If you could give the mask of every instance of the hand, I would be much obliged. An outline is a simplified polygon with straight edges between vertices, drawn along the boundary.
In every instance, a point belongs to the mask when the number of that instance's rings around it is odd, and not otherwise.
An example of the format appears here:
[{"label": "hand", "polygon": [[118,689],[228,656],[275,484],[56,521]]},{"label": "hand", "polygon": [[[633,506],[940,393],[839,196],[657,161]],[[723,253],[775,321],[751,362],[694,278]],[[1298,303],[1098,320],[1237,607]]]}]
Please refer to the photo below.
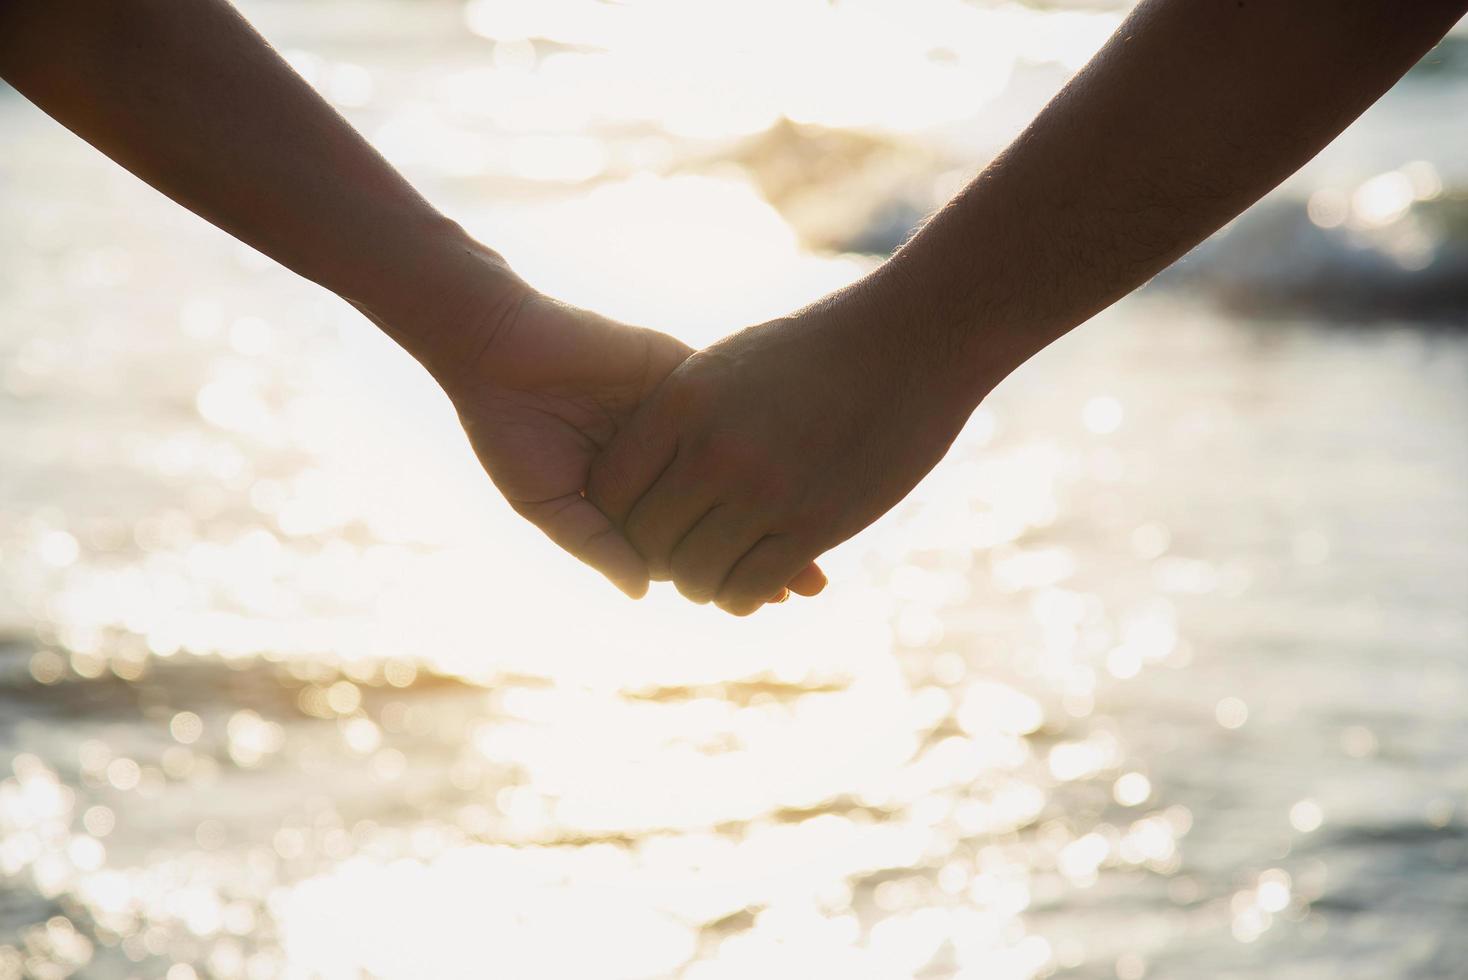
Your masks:
[{"label": "hand", "polygon": [[[492,252],[471,245],[463,288],[429,302],[433,314],[394,318],[413,322],[410,345],[449,395],[482,465],[513,508],[569,553],[601,572],[630,597],[640,598],[648,589],[649,573],[643,558],[582,494],[593,457],[607,445],[637,407],[692,350],[673,337],[651,330],[628,326],[548,298],[517,279]],[[825,583],[818,570],[810,569],[791,586],[808,595]],[[406,333],[374,316],[393,335]]]},{"label": "hand", "polygon": [[639,598],[647,592],[649,578],[645,562],[608,520],[582,496],[592,458],[609,442],[637,406],[692,349],[663,333],[624,325],[556,301],[526,288],[500,301],[490,335],[479,354],[457,374],[441,378],[481,464],[515,511],[537,526],[560,547],[597,570],[629,596]]},{"label": "hand", "polygon": [[856,291],[798,315],[750,328],[690,357],[670,375],[592,466],[587,498],[618,525],[648,563],[653,578],[671,577],[686,597],[743,616],[754,611],[818,555],[856,533],[901,500],[943,456],[974,404],[906,349],[892,322]]}]

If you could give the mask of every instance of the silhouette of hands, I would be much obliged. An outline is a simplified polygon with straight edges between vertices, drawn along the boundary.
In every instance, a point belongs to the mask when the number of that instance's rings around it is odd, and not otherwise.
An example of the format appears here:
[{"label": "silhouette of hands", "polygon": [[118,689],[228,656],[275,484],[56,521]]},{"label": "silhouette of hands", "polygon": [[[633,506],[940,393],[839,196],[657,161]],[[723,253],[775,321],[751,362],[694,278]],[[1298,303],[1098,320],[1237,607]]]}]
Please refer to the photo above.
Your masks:
[{"label": "silhouette of hands", "polygon": [[692,351],[686,344],[656,331],[634,327],[558,302],[517,282],[496,297],[474,354],[459,358],[452,371],[434,370],[452,401],[480,463],[515,511],[543,531],[554,543],[595,569],[632,598],[641,597],[649,588],[647,564],[616,528],[582,494],[593,458],[628,420],[636,407]]},{"label": "silhouette of hands", "polygon": [[685,597],[700,603],[712,602],[733,615],[748,615],[789,586],[796,591],[818,590],[825,580],[811,562],[823,552],[858,532],[902,499],[942,457],[968,416],[923,367],[923,358],[904,355],[901,338],[858,302],[836,302],[742,331],[695,354],[674,369],[593,463],[586,497],[619,528],[646,561],[653,578],[671,578]]},{"label": "silhouette of hands", "polygon": [[[474,354],[456,357],[453,368],[434,370],[455,406],[479,461],[511,506],[566,551],[598,571],[629,596],[639,599],[649,588],[649,565],[624,536],[583,494],[593,459],[631,418],[636,408],[693,350],[667,334],[619,323],[600,315],[555,301],[512,279],[481,312]],[[791,584],[809,595],[825,584],[817,569]],[[765,598],[784,598],[778,584]]]}]

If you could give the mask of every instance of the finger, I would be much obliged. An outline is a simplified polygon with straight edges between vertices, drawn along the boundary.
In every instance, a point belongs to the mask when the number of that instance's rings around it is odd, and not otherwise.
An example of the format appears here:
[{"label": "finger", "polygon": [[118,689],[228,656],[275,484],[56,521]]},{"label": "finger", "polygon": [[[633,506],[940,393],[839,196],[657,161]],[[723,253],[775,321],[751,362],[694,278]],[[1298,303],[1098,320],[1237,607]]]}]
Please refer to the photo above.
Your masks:
[{"label": "finger", "polygon": [[665,580],[671,577],[671,556],[678,544],[689,532],[715,505],[711,490],[694,478],[692,469],[682,458],[674,461],[657,481],[636,503],[622,525],[625,535],[645,561],[652,579]]},{"label": "finger", "polygon": [[675,547],[670,557],[669,570],[678,589],[686,598],[698,603],[707,603],[717,595],[728,574],[743,555],[763,537],[763,525],[727,505],[720,505],[707,512]]},{"label": "finger", "polygon": [[811,562],[787,583],[790,591],[803,596],[812,597],[821,593],[828,583],[828,578],[815,562]]},{"label": "finger", "polygon": [[513,503],[515,510],[538,527],[556,544],[605,576],[630,598],[637,599],[646,594],[649,582],[647,565],[634,548],[599,510],[577,492],[547,501]]},{"label": "finger", "polygon": [[616,525],[622,526],[638,501],[654,486],[672,464],[677,454],[677,434],[672,417],[661,410],[661,403],[655,397],[645,404],[620,429],[609,445],[593,459],[587,479],[586,498]]},{"label": "finger", "polygon": [[790,583],[780,589],[775,596],[766,600],[766,604],[780,604],[785,602],[794,594],[810,597],[820,594],[828,583],[828,579],[816,563],[812,562],[792,579]]},{"label": "finger", "polygon": [[811,564],[810,548],[787,534],[774,534],[763,537],[738,561],[727,577],[715,600],[719,608],[738,616],[748,615],[781,591],[785,584],[791,582]]}]

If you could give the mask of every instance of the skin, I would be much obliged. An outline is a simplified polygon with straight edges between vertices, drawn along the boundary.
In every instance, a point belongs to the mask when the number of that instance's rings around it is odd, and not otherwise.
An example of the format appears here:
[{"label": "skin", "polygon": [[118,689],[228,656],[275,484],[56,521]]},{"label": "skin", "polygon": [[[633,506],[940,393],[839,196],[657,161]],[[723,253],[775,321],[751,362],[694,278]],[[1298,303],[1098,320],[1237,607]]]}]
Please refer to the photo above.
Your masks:
[{"label": "skin", "polygon": [[1463,0],[1146,0],[1013,144],[883,266],[867,278],[794,315],[747,329],[689,358],[668,377],[594,464],[587,496],[623,530],[657,577],[671,577],[685,596],[744,616],[810,560],[859,531],[905,496],[942,457],[967,417],[992,388],[1033,354],[1146,281],[1254,202],[1316,154],[1420,59],[1468,9]]},{"label": "skin", "polygon": [[[637,405],[692,351],[670,335],[626,325],[550,300],[516,277],[503,258],[438,212],[286,64],[227,2],[212,0],[0,0],[0,76],[52,117],[154,187],[219,227],[353,304],[425,366],[451,397],[479,458],[512,507],[568,552],[595,568],[633,598],[648,590],[648,569],[640,556],[583,494],[592,460],[630,417]],[[824,576],[813,565],[792,574],[791,589],[812,595],[825,585]],[[787,594],[781,582],[765,598],[779,600]]]},{"label": "skin", "polygon": [[966,417],[995,384],[1041,348],[1149,278],[1299,167],[1399,78],[1466,10],[1461,0],[1291,0],[1147,0],[1014,144],[877,273],[809,308],[740,333],[692,357],[679,341],[552,302],[515,277],[502,258],[432,208],[272,51],[224,0],[5,0],[0,3],[0,76],[69,128],[173,199],[356,306],[419,360],[453,398],[479,458],[513,506],[555,541],[636,597],[651,577],[673,578],[685,594],[742,615],[791,588],[811,595],[825,584],[811,559],[860,530],[903,497],[943,455]]}]

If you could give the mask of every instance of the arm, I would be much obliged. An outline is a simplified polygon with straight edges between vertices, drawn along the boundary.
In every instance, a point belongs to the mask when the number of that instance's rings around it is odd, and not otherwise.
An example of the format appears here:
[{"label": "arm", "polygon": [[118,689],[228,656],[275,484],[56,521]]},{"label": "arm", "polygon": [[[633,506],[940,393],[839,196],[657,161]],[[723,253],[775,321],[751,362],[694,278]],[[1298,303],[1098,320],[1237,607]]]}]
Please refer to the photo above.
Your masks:
[{"label": "arm", "polygon": [[480,459],[512,506],[559,544],[635,596],[647,589],[647,569],[634,550],[581,495],[591,460],[646,393],[689,353],[684,344],[659,333],[625,326],[542,298],[511,273],[502,259],[436,211],[283,61],[224,0],[0,0],[0,75],[49,114],[163,193],[293,270],[353,303],[424,364],[450,394]]},{"label": "arm", "polygon": [[1247,208],[1318,153],[1413,66],[1468,10],[1465,0],[1424,0],[1406,5],[1385,0],[1151,0],[1140,5],[1102,49],[1012,145],[897,255],[890,273],[910,281],[892,297],[924,296],[930,346],[958,352],[970,371],[963,382],[969,391],[986,390],[1040,349],[1139,286]]},{"label": "arm", "polygon": [[456,343],[471,349],[474,339],[425,318],[427,299],[446,291],[464,306],[516,302],[521,288],[498,255],[474,242],[432,207],[257,35],[225,0],[8,0],[0,6],[0,76],[55,119],[164,194],[294,271],[373,313],[413,355],[432,364],[453,359]]},{"label": "arm", "polygon": [[1009,147],[886,264],[869,277],[797,314],[740,333],[686,361],[593,469],[589,496],[621,526],[655,571],[669,573],[687,595],[744,615],[774,581],[863,528],[904,497],[942,456],[974,407],[1003,378],[1044,346],[1137,287],[1267,192],[1321,149],[1411,67],[1468,9],[1463,0],[1288,0],[1144,0],[1103,48]]}]

